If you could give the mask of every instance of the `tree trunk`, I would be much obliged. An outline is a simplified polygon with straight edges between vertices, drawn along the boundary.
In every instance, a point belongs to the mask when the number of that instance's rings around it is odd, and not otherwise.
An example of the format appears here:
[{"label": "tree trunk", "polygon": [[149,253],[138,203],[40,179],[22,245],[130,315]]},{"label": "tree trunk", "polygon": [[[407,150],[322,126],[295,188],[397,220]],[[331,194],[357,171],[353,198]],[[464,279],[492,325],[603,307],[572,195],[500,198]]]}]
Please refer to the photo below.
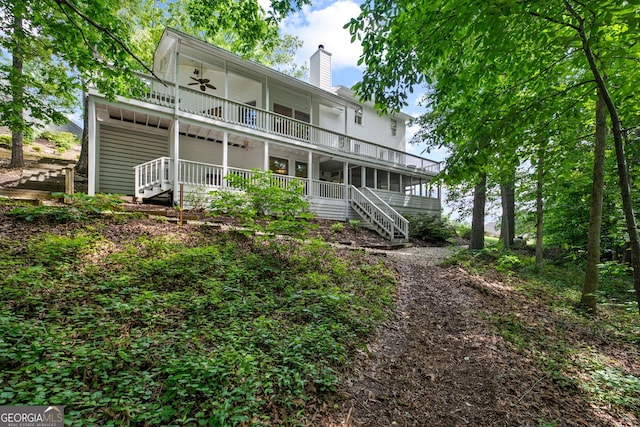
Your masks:
[{"label": "tree trunk", "polygon": [[83,104],[83,129],[80,155],[77,164],[76,162],[75,170],[77,174],[84,176],[88,176],[88,95],[84,90],[82,94]]},{"label": "tree trunk", "polygon": [[472,222],[472,226],[470,244],[469,248],[473,250],[484,249],[484,230],[485,214],[486,192],[486,184],[487,180],[486,173],[482,173],[480,182],[475,186],[474,191]]},{"label": "tree trunk", "polygon": [[583,49],[603,100],[606,104],[611,120],[616,155],[618,175],[623,207],[630,243],[632,256],[633,278],[635,292],[639,313],[640,311],[640,238],[637,227],[631,194],[630,182],[624,144],[622,134],[622,128],[620,119],[616,107],[605,83],[602,74],[597,66],[595,56],[591,49],[583,25],[580,29],[580,34],[583,45]]},{"label": "tree trunk", "polygon": [[12,31],[12,47],[11,51],[12,59],[12,67],[10,81],[12,102],[14,106],[13,113],[13,117],[9,126],[12,133],[12,150],[11,159],[9,167],[14,168],[20,168],[25,166],[23,152],[24,118],[24,103],[23,58],[22,40],[23,40],[23,5],[19,2],[14,2],[12,12],[13,16]]},{"label": "tree trunk", "polygon": [[536,193],[536,248],[535,252],[536,260],[536,267],[538,272],[542,273],[543,269],[543,221],[544,217],[543,200],[544,167],[545,155],[545,147],[543,143],[538,152],[537,176]]},{"label": "tree trunk", "polygon": [[605,168],[605,156],[607,123],[606,119],[607,111],[606,106],[599,91],[596,106],[596,129],[594,155],[593,178],[587,248],[587,260],[585,277],[580,304],[587,312],[593,315],[597,314],[597,301],[596,294],[599,283],[598,270],[597,266],[600,261],[600,246]]},{"label": "tree trunk", "polygon": [[512,248],[515,237],[515,186],[512,180],[510,181],[501,185],[501,197],[502,213],[500,237],[504,248]]}]

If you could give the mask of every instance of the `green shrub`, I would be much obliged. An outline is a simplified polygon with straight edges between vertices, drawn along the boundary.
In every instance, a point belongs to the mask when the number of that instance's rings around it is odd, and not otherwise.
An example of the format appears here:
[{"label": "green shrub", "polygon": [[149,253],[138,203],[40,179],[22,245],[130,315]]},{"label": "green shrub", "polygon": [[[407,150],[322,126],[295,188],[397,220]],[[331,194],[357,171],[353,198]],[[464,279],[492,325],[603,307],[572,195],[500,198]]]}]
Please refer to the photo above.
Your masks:
[{"label": "green shrub", "polygon": [[470,225],[466,224],[460,224],[455,226],[455,228],[457,235],[461,238],[468,240],[471,238],[471,233],[472,229]]},{"label": "green shrub", "polygon": [[246,177],[241,175],[231,174],[226,177],[228,187],[210,193],[212,197],[211,208],[211,216],[228,215],[240,220],[243,226],[252,231],[257,231],[270,234],[287,234],[302,238],[308,233],[310,226],[309,219],[313,218],[309,210],[309,203],[304,197],[304,183],[298,179],[285,182],[280,181],[269,171],[252,170],[252,176]]},{"label": "green shrub", "polygon": [[409,233],[410,237],[416,238],[429,243],[442,244],[447,242],[454,234],[452,228],[447,225],[442,223],[438,218],[430,215],[419,215],[417,216],[408,216],[409,224]]},{"label": "green shrub", "polygon": [[46,139],[53,143],[56,147],[56,150],[61,153],[70,149],[75,145],[79,145],[80,143],[79,139],[73,134],[69,132],[47,131],[43,131],[40,135],[41,138]]}]

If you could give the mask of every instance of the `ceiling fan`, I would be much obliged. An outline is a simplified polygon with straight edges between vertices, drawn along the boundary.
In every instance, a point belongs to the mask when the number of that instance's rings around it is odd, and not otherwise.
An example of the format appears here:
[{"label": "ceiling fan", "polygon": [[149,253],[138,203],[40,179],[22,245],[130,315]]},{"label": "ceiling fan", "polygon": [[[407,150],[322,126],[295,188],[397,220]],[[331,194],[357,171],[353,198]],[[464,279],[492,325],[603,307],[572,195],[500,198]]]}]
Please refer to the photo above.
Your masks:
[{"label": "ceiling fan", "polygon": [[[215,90],[216,90],[216,87],[211,84],[210,83],[210,79],[202,78],[198,78],[191,76],[190,78],[195,81],[191,83],[188,83],[188,85],[199,85],[200,90],[204,92],[208,88]],[[194,69],[194,75],[197,75],[196,76],[200,75],[200,70],[196,69]]]}]

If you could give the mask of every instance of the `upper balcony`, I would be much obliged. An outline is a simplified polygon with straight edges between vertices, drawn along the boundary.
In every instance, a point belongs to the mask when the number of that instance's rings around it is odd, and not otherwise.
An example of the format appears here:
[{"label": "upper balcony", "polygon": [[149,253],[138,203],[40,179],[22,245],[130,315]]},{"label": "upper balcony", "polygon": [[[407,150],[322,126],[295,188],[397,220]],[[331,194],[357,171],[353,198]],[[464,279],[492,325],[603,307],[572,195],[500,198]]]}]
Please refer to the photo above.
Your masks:
[{"label": "upper balcony", "polygon": [[[319,127],[312,124],[253,106],[237,102],[207,93],[197,91],[185,86],[176,87],[171,83],[163,84],[150,76],[139,75],[144,84],[142,88],[125,94],[122,101],[135,100],[154,105],[167,112],[177,112],[178,116],[187,118],[234,132],[309,149],[353,160],[367,160],[367,162],[413,175],[433,176],[441,170],[439,162],[381,145],[355,138],[348,135]],[[179,102],[175,105],[176,95]]]}]

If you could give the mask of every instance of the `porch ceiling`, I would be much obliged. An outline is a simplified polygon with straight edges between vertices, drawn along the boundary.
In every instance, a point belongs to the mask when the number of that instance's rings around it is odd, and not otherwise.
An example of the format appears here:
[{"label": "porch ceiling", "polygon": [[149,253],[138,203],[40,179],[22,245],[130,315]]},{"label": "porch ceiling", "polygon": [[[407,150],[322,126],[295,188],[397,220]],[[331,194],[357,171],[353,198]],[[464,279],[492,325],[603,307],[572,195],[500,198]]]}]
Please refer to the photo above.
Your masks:
[{"label": "porch ceiling", "polygon": [[156,115],[129,109],[124,109],[116,105],[98,104],[96,108],[98,120],[105,121],[107,120],[124,122],[133,124],[142,125],[153,128],[168,130],[172,121],[167,118],[160,117]]}]

